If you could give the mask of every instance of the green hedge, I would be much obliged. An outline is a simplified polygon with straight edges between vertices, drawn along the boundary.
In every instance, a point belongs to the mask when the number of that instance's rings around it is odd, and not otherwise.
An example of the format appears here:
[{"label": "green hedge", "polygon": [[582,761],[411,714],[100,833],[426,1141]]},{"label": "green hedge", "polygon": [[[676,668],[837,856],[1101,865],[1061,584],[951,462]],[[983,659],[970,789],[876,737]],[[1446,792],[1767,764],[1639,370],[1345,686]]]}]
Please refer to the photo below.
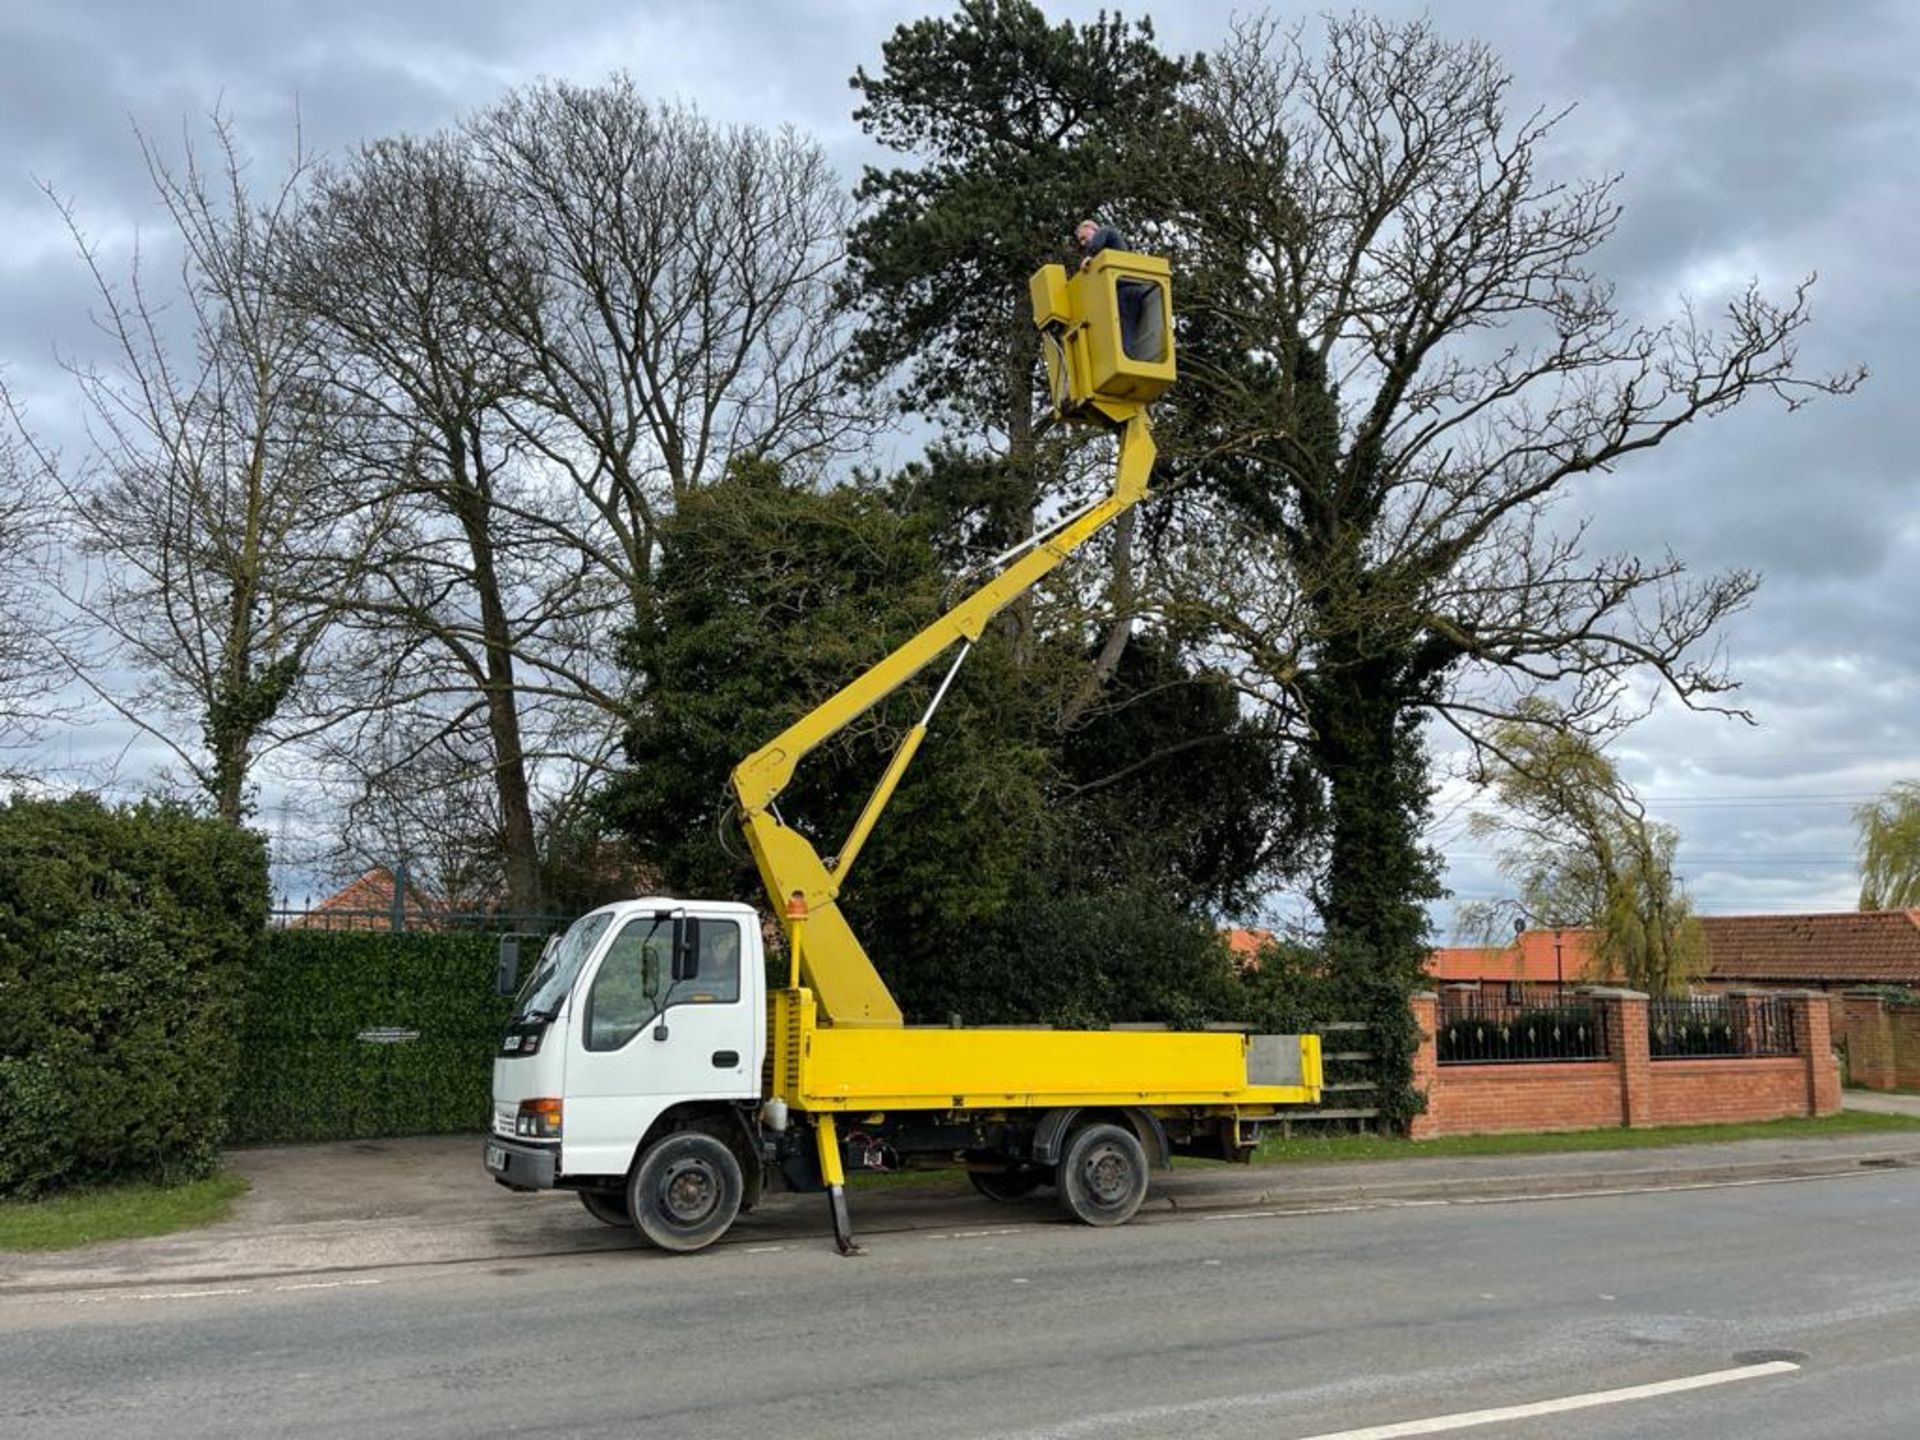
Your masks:
[{"label": "green hedge", "polygon": [[91,796],[51,802],[17,797],[0,805],[0,1194],[30,1196],[73,1185],[140,1179],[169,1183],[206,1176],[216,1165],[235,1062],[235,1032],[242,981],[261,945],[268,897],[266,858],[259,838],[165,803],[110,809]]},{"label": "green hedge", "polygon": [[[253,975],[246,998],[241,1065],[233,1106],[233,1139],[252,1142],[290,1142],[478,1131],[486,1127],[492,1059],[510,1007],[492,988],[498,940],[494,936],[292,929],[269,932],[265,956]],[[380,1029],[418,1032],[416,1039],[377,1044],[361,1036]]]}]

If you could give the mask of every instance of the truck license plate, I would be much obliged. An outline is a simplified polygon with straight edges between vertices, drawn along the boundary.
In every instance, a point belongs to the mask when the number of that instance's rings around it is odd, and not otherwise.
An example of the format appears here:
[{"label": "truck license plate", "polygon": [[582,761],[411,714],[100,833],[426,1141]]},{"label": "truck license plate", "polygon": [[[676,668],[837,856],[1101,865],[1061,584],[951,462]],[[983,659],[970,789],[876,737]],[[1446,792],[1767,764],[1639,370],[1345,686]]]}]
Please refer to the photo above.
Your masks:
[{"label": "truck license plate", "polygon": [[485,1147],[485,1167],[491,1171],[504,1172],[508,1167],[508,1159],[507,1154],[502,1147],[490,1144]]}]

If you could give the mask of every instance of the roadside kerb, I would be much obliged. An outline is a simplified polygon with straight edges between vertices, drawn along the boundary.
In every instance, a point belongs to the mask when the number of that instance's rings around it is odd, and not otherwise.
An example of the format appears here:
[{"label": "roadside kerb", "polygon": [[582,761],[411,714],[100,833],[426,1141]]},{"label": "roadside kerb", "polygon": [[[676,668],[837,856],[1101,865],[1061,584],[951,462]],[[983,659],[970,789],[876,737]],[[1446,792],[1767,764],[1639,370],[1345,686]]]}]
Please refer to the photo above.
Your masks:
[{"label": "roadside kerb", "polygon": [[[230,1220],[204,1230],[49,1254],[0,1256],[0,1298],[67,1291],[162,1286],[535,1259],[641,1249],[635,1238],[592,1221],[569,1195],[510,1195],[479,1175],[471,1141],[439,1141],[240,1152],[235,1168],[252,1171],[256,1189]],[[1158,1176],[1142,1213],[1145,1220],[1238,1211],[1293,1212],[1415,1204],[1472,1203],[1830,1177],[1920,1165],[1920,1144],[1881,1134],[1790,1141],[1748,1140],[1653,1151],[1593,1151],[1178,1170]],[[961,1183],[864,1189],[855,1196],[855,1225],[863,1236],[1054,1223],[1058,1215],[1046,1194],[1008,1205],[986,1201]],[[818,1196],[779,1196],[737,1223],[728,1245],[806,1244],[829,1233]],[[329,1193],[324,1182],[357,1164],[391,1182],[388,1191],[368,1194],[349,1177]]]}]

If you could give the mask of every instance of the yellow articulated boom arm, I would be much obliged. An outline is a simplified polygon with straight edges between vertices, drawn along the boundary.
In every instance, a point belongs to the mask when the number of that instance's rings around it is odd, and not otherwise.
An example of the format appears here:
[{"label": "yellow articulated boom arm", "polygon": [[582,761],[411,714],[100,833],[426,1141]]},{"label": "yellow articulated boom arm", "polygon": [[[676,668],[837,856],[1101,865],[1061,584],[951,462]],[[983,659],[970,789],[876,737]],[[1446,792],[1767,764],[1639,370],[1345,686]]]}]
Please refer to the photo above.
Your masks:
[{"label": "yellow articulated boom arm", "polygon": [[[837,906],[841,886],[918,748],[959,665],[992,618],[1146,494],[1155,454],[1145,404],[1174,378],[1167,268],[1163,260],[1107,250],[1069,282],[1061,266],[1044,267],[1032,281],[1035,319],[1047,337],[1055,413],[1120,428],[1116,481],[1111,492],[1036,539],[1025,553],[931,624],[740,763],[731,776],[750,846],[777,915],[804,916],[806,928],[797,981],[814,991],[821,1018],[837,1026],[900,1026],[901,1011]],[[921,719],[908,731],[835,859],[824,861],[805,837],[781,821],[774,806],[801,760],[956,646],[960,651]],[[1151,355],[1139,357],[1135,330],[1145,331]]]}]

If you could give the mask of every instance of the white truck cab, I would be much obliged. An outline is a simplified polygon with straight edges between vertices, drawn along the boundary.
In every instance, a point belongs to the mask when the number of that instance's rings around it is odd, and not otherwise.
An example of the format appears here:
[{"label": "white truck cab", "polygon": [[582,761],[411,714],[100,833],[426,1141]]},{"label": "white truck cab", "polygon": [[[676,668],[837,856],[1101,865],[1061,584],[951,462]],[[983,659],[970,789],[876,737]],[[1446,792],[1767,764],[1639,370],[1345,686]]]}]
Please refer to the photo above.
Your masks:
[{"label": "white truck cab", "polygon": [[695,1106],[723,1114],[729,1102],[758,1105],[766,1039],[763,944],[757,915],[750,906],[728,902],[694,902],[652,897],[613,903],[584,915],[547,947],[520,990],[493,1066],[493,1110],[484,1163],[497,1180],[518,1189],[567,1188],[604,1193],[610,1209],[625,1186],[642,1142],[668,1112]]}]

